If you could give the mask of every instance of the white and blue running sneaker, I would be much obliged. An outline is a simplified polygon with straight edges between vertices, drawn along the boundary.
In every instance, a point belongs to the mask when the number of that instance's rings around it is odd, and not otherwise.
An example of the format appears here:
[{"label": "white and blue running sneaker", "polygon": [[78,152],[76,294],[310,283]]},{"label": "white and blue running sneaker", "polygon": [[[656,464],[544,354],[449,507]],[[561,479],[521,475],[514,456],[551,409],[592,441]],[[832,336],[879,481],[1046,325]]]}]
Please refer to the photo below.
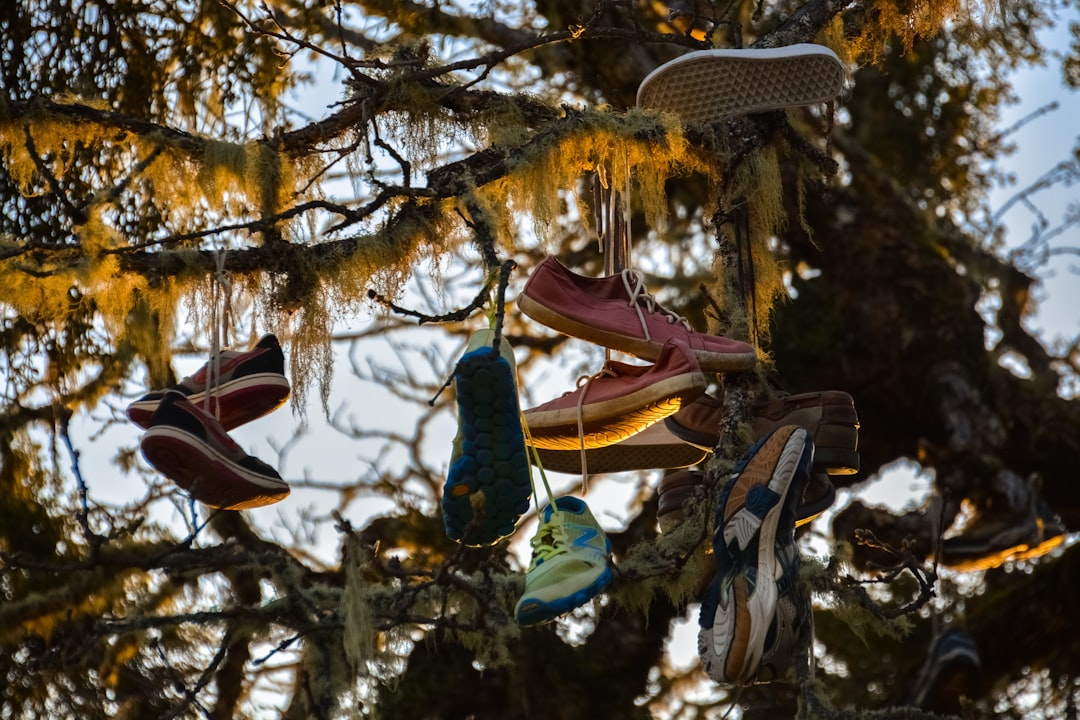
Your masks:
[{"label": "white and blue running sneaker", "polygon": [[[786,628],[777,624],[778,601],[790,602],[797,576],[798,554],[794,544],[796,509],[810,476],[814,447],[810,433],[801,427],[786,424],[762,438],[737,463],[724,489],[714,525],[715,576],[701,604],[699,652],[706,673],[717,682],[736,684],[753,681],[767,653],[769,664],[783,665],[782,658],[776,656],[777,644],[790,646],[790,641],[775,637],[777,632],[793,631],[791,612],[782,613]],[[788,612],[795,606],[781,608]]]}]

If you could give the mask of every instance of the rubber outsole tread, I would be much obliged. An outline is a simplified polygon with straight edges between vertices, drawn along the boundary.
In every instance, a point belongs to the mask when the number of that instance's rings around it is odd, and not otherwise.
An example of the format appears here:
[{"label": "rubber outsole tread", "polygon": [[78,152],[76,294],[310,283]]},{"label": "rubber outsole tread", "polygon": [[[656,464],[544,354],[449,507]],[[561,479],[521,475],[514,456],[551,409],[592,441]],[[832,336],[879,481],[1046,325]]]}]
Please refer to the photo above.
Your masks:
[{"label": "rubber outsole tread", "polygon": [[610,583],[613,578],[613,572],[610,567],[606,567],[601,575],[588,586],[566,596],[547,602],[534,598],[526,600],[516,615],[516,620],[519,625],[528,626],[539,624],[552,620],[581,606],[603,591]]},{"label": "rubber outsole tread", "polygon": [[193,435],[171,428],[159,427],[148,430],[141,442],[141,450],[149,462],[198,501],[210,507],[231,510],[246,510],[278,502],[290,494],[290,488],[283,481],[254,475],[215,452]]},{"label": "rubber outsole tread", "polygon": [[847,72],[836,56],[823,48],[810,48],[804,52],[770,57],[758,51],[704,51],[687,54],[661,67],[645,78],[638,91],[637,102],[639,107],[675,113],[688,123],[707,123],[738,115],[820,103],[835,99],[842,92]]},{"label": "rubber outsole tread", "polygon": [[531,468],[528,462],[517,402],[517,391],[512,368],[504,358],[494,354],[489,346],[465,354],[455,371],[460,437],[460,455],[453,458],[444,488],[442,502],[445,532],[451,539],[473,547],[492,545],[513,533],[518,519],[528,510],[531,493]]}]

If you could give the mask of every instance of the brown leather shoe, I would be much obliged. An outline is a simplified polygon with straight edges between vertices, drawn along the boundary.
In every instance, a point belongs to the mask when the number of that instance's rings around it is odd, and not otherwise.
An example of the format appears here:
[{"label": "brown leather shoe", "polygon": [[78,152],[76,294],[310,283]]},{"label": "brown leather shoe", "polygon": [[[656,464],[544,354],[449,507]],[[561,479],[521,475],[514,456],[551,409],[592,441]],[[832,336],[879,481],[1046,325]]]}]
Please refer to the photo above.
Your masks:
[{"label": "brown leather shoe", "polygon": [[665,424],[671,433],[685,442],[710,452],[714,450],[719,441],[720,425],[723,415],[723,401],[708,394],[704,394],[664,420]]},{"label": "brown leather shoe", "polygon": [[844,391],[822,391],[792,395],[782,395],[772,399],[754,402],[751,409],[754,436],[759,438],[776,428],[789,424],[801,425],[812,433],[815,445],[814,467],[833,475],[848,475],[857,473],[860,467],[857,449],[859,422],[852,397]]},{"label": "brown leather shoe", "polygon": [[[685,442],[673,435],[662,422],[656,422],[645,430],[615,444],[599,448],[586,448],[586,469],[589,474],[611,473],[637,470],[682,468],[699,464],[707,458],[708,452]],[[545,470],[570,474],[580,474],[582,469],[580,449],[571,450],[534,447]],[[534,465],[538,464],[535,455],[530,451],[530,459]]]},{"label": "brown leather shoe", "polygon": [[701,471],[681,469],[668,472],[664,474],[658,486],[658,500],[657,519],[661,532],[669,532],[686,518],[684,504],[697,488],[702,487],[704,480],[704,475]]},{"label": "brown leather shoe", "polygon": [[[837,475],[851,475],[859,471],[859,456],[857,450],[859,422],[852,398],[848,393],[840,391],[824,391],[793,395],[782,395],[770,400],[758,400],[751,407],[754,438],[760,438],[777,428],[790,423],[801,426],[811,431],[815,445],[814,471]],[[693,445],[712,451],[719,441],[720,425],[723,415],[723,401],[708,395],[704,395],[664,420],[671,433]]]},{"label": "brown leather shoe", "polygon": [[[704,482],[704,473],[698,470],[678,469],[664,474],[657,488],[658,498],[657,521],[662,532],[669,532],[686,518],[685,503]],[[813,472],[797,509],[796,527],[800,527],[814,520],[832,505],[836,496],[835,487],[825,473]]]}]

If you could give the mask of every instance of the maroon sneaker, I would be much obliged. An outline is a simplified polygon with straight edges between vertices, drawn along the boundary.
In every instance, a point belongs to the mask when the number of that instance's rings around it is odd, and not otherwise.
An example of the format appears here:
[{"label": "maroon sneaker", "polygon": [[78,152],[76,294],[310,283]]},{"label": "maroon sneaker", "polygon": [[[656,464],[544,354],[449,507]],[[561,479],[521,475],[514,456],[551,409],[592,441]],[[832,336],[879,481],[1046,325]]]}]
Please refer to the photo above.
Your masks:
[{"label": "maroon sneaker", "polygon": [[[209,411],[218,417],[223,429],[228,430],[265,415],[281,406],[288,397],[291,388],[284,374],[284,355],[275,335],[266,334],[251,351],[220,351],[217,370],[220,374],[212,385]],[[147,428],[155,411],[167,392],[179,392],[193,403],[203,406],[207,387],[207,377],[215,370],[209,361],[193,375],[170,388],[149,393],[129,405],[126,412],[129,419],[140,427]]]},{"label": "maroon sneaker", "polygon": [[[835,475],[848,475],[857,473],[860,465],[857,449],[859,422],[852,397],[848,393],[840,391],[824,391],[790,395],[782,395],[773,399],[754,402],[751,408],[754,438],[760,438],[777,428],[790,423],[810,430],[815,444],[814,471]],[[712,451],[719,441],[720,425],[724,411],[722,401],[707,395],[703,395],[664,421],[673,434],[691,444]]]},{"label": "maroon sneaker", "polygon": [[692,350],[702,370],[713,372],[746,371],[756,364],[756,349],[746,342],[695,332],[686,319],[661,306],[647,290],[641,273],[629,268],[619,274],[598,278],[589,278],[572,272],[550,255],[533,270],[518,300],[518,306],[526,315],[561,333],[582,339],[650,361],[656,362],[664,345],[669,339],[679,339]]},{"label": "maroon sneaker", "polygon": [[689,348],[677,339],[666,344],[653,366],[634,366],[610,360],[599,374],[579,381],[578,388],[544,404],[524,411],[532,445],[539,448],[558,450],[580,450],[583,438],[585,448],[597,448],[615,444],[638,433],[672,413],[704,392],[707,382]]},{"label": "maroon sneaker", "polygon": [[216,419],[175,391],[166,391],[151,419],[150,424],[140,443],[141,450],[151,465],[190,493],[193,498],[211,507],[233,510],[249,509],[277,502],[290,495],[290,487],[271,466],[245,453],[228,435]]}]

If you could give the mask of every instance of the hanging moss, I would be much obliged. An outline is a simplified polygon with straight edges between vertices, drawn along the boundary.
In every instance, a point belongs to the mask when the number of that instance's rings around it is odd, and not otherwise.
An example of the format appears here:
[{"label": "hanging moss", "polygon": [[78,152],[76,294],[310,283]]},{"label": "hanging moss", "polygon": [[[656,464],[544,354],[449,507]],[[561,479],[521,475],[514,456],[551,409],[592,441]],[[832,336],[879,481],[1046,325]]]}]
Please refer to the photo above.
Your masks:
[{"label": "hanging moss", "polygon": [[885,617],[874,608],[868,606],[854,584],[846,580],[850,571],[851,546],[841,542],[833,550],[831,562],[825,563],[819,559],[802,555],[800,567],[800,582],[816,595],[823,598],[845,622],[856,635],[865,642],[869,635],[885,636],[895,639],[902,639],[912,630],[911,616],[903,615],[893,618]]},{"label": "hanging moss", "polygon": [[[647,223],[655,226],[663,222],[667,207],[664,184],[670,177],[693,172],[713,174],[716,169],[690,152],[680,124],[671,116],[658,118],[635,109],[623,116],[594,109],[577,112],[557,130],[514,153],[512,171],[478,189],[477,193],[490,207],[500,209],[498,227],[513,227],[512,216],[524,215],[533,219],[538,237],[546,237],[548,224],[562,213],[561,193],[577,186],[582,177],[599,170],[611,186],[623,189],[632,178],[636,183]],[[502,241],[513,247],[513,237]]]},{"label": "hanging moss", "polygon": [[[939,2],[907,2],[903,0],[888,0],[884,2],[875,3],[873,12],[866,13],[859,35],[850,40],[849,45],[853,54],[858,57],[865,57],[874,62],[882,58],[887,44],[894,37],[899,38],[907,51],[912,48],[917,38],[934,36],[940,33],[942,27],[965,11],[970,11],[971,6],[963,0],[946,0]],[[997,3],[984,3],[989,7]],[[912,7],[917,6],[918,12]]]},{"label": "hanging moss", "polygon": [[353,535],[348,535],[345,540],[342,561],[345,577],[345,587],[342,593],[340,612],[344,625],[342,640],[346,657],[355,672],[375,656],[375,643],[376,633],[374,625],[373,610],[366,591],[365,573],[370,565],[367,554]]}]

